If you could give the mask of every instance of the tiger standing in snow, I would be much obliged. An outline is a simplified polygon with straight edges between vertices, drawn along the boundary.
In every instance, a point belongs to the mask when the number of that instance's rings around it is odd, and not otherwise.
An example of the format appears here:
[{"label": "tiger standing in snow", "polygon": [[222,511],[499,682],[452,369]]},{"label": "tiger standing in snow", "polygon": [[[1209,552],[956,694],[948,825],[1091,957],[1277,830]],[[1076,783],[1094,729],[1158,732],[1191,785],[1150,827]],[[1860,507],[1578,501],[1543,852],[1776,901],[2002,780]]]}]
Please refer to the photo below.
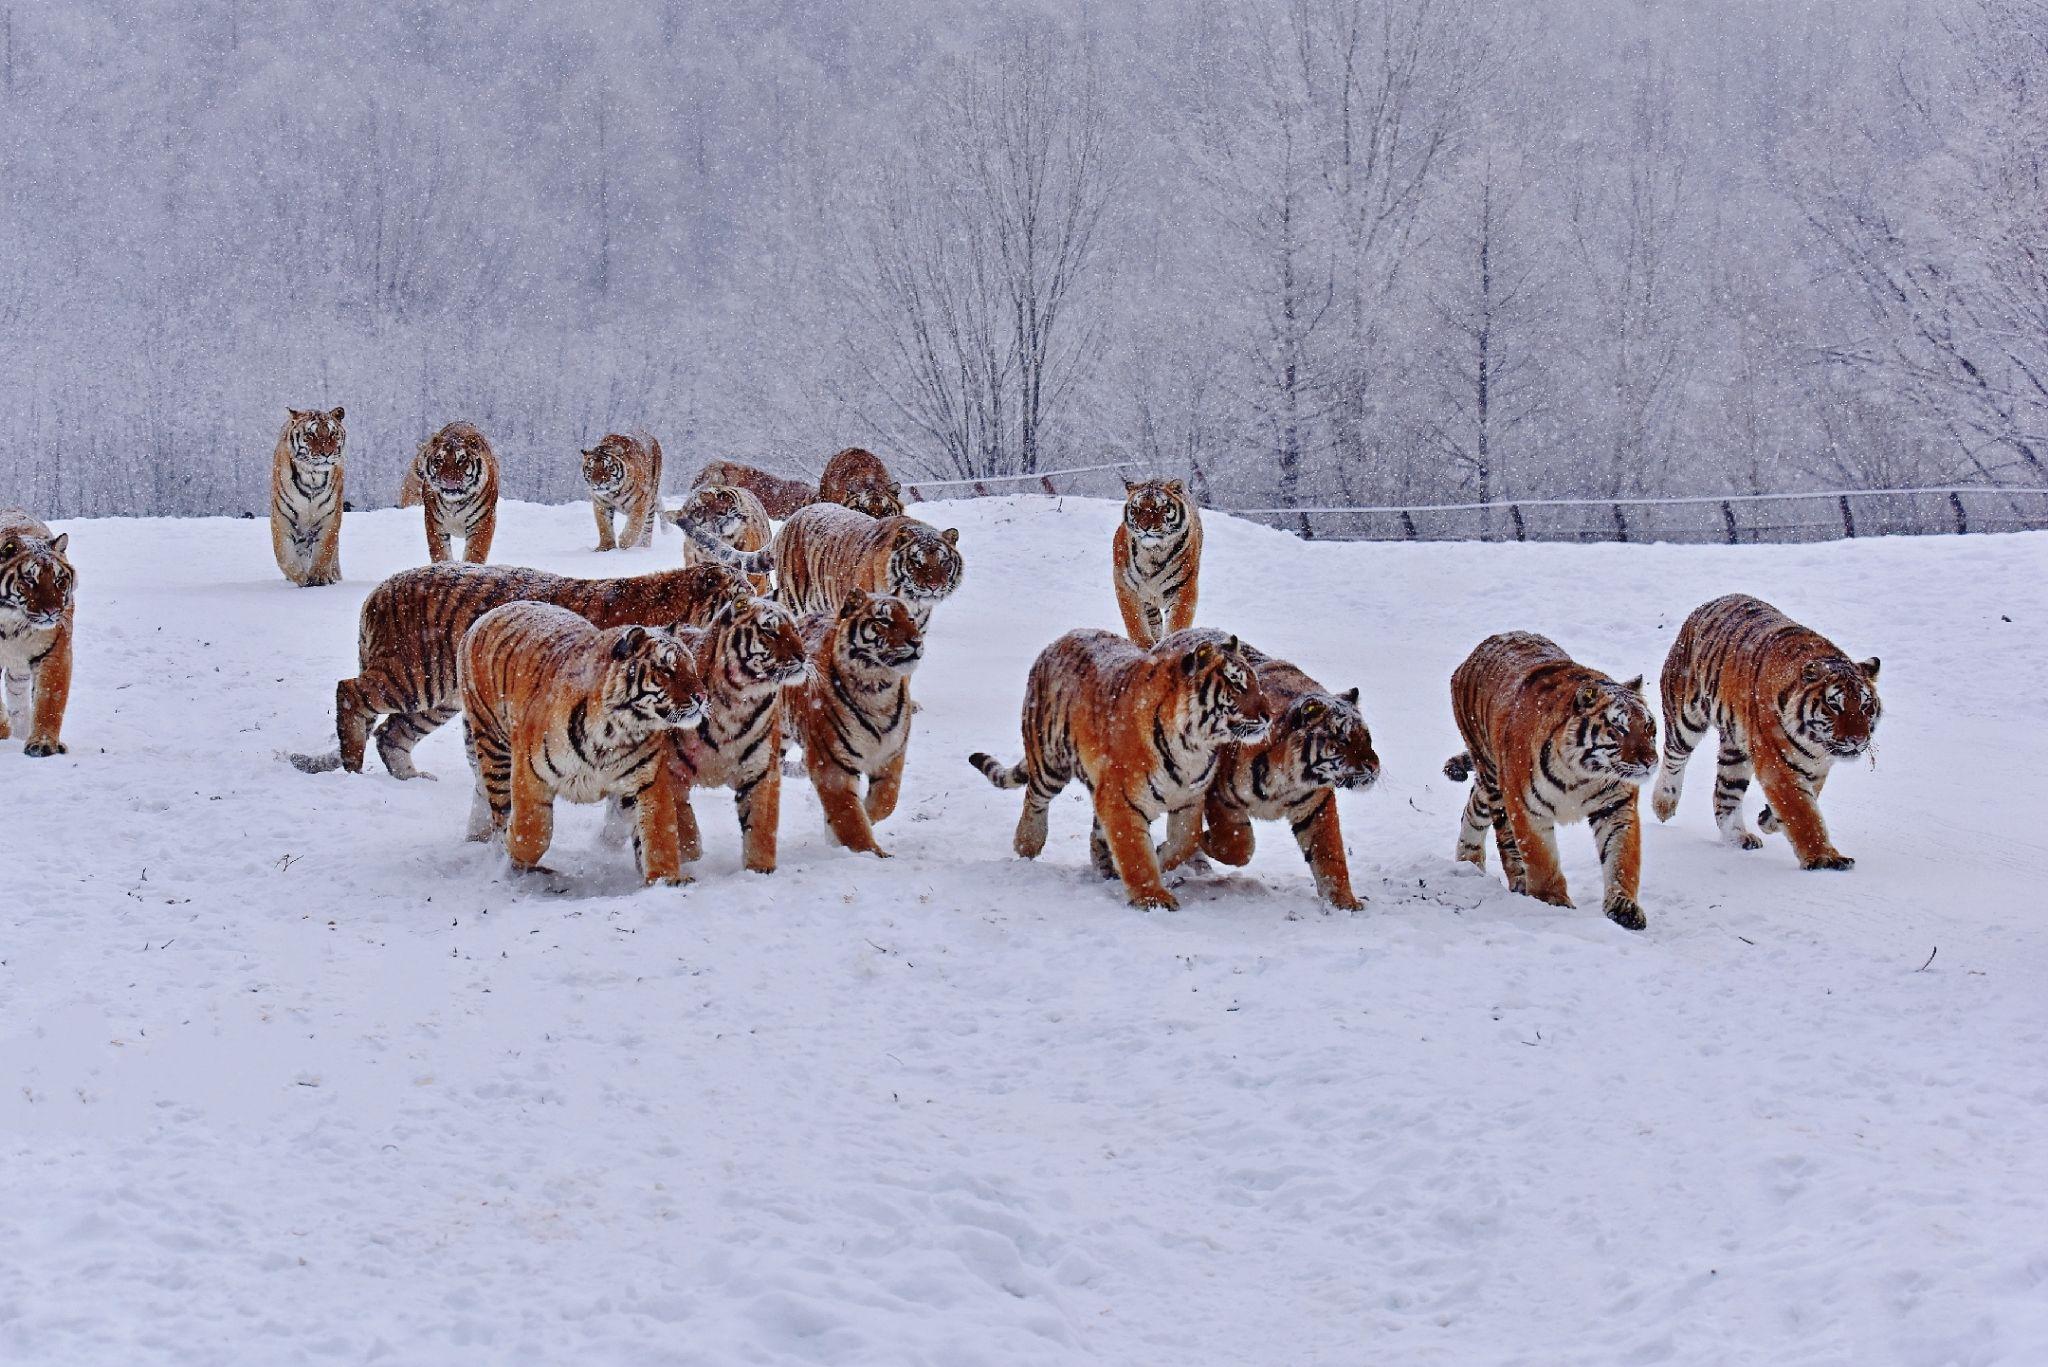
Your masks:
[{"label": "tiger standing in snow", "polygon": [[[770,519],[758,496],[738,485],[703,485],[692,492],[682,508],[667,518],[680,529],[696,526],[739,553],[758,551],[767,546],[773,534]],[[715,563],[717,558],[694,538],[685,537],[684,564]],[[765,572],[748,576],[757,592],[765,595],[771,591],[771,579]]]},{"label": "tiger standing in snow", "polygon": [[1125,479],[1126,501],[1113,544],[1113,585],[1130,640],[1147,649],[1169,633],[1181,631],[1193,625],[1197,605],[1203,533],[1199,510],[1179,480],[1133,482]]},{"label": "tiger standing in snow", "polygon": [[499,464],[488,440],[471,423],[450,422],[422,444],[401,486],[400,507],[422,505],[430,560],[436,564],[451,559],[451,539],[463,539],[463,561],[485,564],[494,535],[499,484]]},{"label": "tiger standing in snow", "polygon": [[[597,445],[581,453],[581,472],[590,493],[598,532],[597,551],[651,546],[656,521],[662,516],[661,487],[663,456],[659,442],[649,434],[626,435],[614,433],[606,435]],[[615,539],[614,524],[615,516],[621,522]]]},{"label": "tiger standing in snow", "polygon": [[1752,774],[1760,782],[1767,802],[1758,823],[1767,834],[1783,830],[1805,870],[1848,870],[1855,862],[1832,845],[1817,803],[1833,765],[1868,752],[1883,708],[1876,689],[1880,660],[1853,661],[1830,641],[1755,597],[1737,594],[1715,599],[1688,616],[1667,658],[1661,680],[1667,730],[1662,770],[1651,804],[1660,822],[1675,815],[1688,759],[1710,725],[1720,733],[1714,808],[1717,825],[1725,841],[1741,849],[1759,849],[1764,842],[1744,826],[1741,807]]},{"label": "tiger standing in snow", "polygon": [[590,804],[627,796],[636,799],[635,858],[646,883],[685,883],[678,846],[667,744],[669,734],[699,721],[706,701],[688,652],[669,632],[637,625],[599,630],[573,611],[545,604],[518,601],[486,612],[464,635],[460,651],[460,682],[469,754],[477,785],[468,838],[482,842],[503,833],[509,858],[519,870],[535,870],[552,841],[554,799]]},{"label": "tiger standing in snow", "polygon": [[9,739],[15,730],[28,727],[23,754],[38,758],[68,753],[60,737],[72,679],[76,576],[67,556],[68,534],[52,535],[48,526],[19,509],[0,510],[0,740]]},{"label": "tiger standing in snow", "polygon": [[770,518],[777,520],[786,519],[799,508],[818,501],[818,489],[802,481],[784,478],[737,461],[715,460],[706,464],[691,480],[691,490],[711,485],[731,485],[746,489],[759,499]]},{"label": "tiger standing in snow", "polygon": [[1492,831],[1510,888],[1561,908],[1572,906],[1555,846],[1555,826],[1586,819],[1593,828],[1604,874],[1604,914],[1623,927],[1638,931],[1647,925],[1638,897],[1641,850],[1636,791],[1656,768],[1656,724],[1643,695],[1641,676],[1623,684],[1576,662],[1552,641],[1534,633],[1510,632],[1486,638],[1453,673],[1451,684],[1454,717],[1469,748],[1446,763],[1444,773],[1455,783],[1477,775],[1465,809],[1455,857],[1484,868],[1486,835]]},{"label": "tiger standing in snow", "polygon": [[852,591],[836,614],[810,614],[798,622],[811,667],[802,680],[785,688],[782,702],[790,730],[803,746],[805,769],[816,789],[832,836],[847,849],[889,857],[876,841],[873,827],[893,814],[899,798],[913,712],[908,679],[923,655],[922,633],[905,602],[895,596]]},{"label": "tiger standing in snow", "polygon": [[853,589],[903,597],[921,631],[927,628],[933,607],[957,589],[964,571],[956,529],[939,530],[915,518],[900,515],[877,519],[835,503],[821,502],[799,509],[785,521],[768,549],[741,553],[717,540],[708,529],[687,520],[679,525],[716,560],[752,575],[774,570],[778,576],[777,598],[794,613],[834,612]]},{"label": "tiger standing in snow", "polygon": [[287,409],[288,416],[274,448],[271,488],[270,518],[274,557],[285,578],[299,587],[328,586],[341,580],[339,543],[344,510],[344,454],[346,441],[343,406],[326,411]]},{"label": "tiger standing in snow", "polygon": [[888,472],[882,461],[872,452],[857,447],[844,449],[830,458],[820,478],[817,497],[819,501],[839,504],[879,519],[902,514],[904,510],[900,485]]}]

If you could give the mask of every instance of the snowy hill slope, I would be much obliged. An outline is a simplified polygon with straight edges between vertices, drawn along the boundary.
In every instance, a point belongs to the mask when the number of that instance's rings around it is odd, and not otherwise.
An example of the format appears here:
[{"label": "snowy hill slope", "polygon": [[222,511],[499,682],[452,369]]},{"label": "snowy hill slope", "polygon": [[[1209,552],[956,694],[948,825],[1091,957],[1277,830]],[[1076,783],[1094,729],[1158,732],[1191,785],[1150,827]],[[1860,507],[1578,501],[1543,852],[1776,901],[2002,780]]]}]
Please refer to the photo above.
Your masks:
[{"label": "snowy hill slope", "polygon": [[[295,773],[273,753],[329,745],[333,680],[353,672],[356,606],[375,580],[422,558],[415,513],[352,515],[340,588],[297,591],[277,578],[260,521],[69,523],[81,585],[79,674],[63,759],[0,756],[0,1360],[24,1363],[822,1363],[933,1364],[2042,1363],[2048,1348],[2048,923],[2041,906],[2048,537],[1925,539],[1777,548],[1323,545],[1212,517],[1201,615],[1363,697],[1387,776],[1341,804],[1363,914],[1323,917],[1286,831],[1265,827],[1253,866],[1187,878],[1179,914],[1139,914],[1088,873],[1081,790],[1057,803],[1044,859],[1010,856],[1016,804],[964,764],[971,748],[1014,758],[1025,667],[1058,631],[1117,621],[1107,571],[1113,504],[1021,498],[926,508],[962,531],[968,581],[935,618],[906,788],[883,863],[829,847],[807,787],[786,788],[780,873],[742,874],[729,800],[699,799],[710,850],[689,890],[636,890],[628,856],[597,844],[595,810],[560,807],[561,895],[510,879],[502,854],[462,842],[469,783],[453,725],[419,749],[439,783]],[[1445,781],[1448,671],[1488,631],[1536,628],[1613,674],[1654,673],[1687,610],[1738,588],[1759,594],[1886,666],[1877,767],[1837,771],[1825,808],[1853,874],[1802,874],[1781,839],[1750,855],[1714,843],[1709,753],[1698,758],[1678,820],[1646,832],[1643,935],[1601,918],[1590,835],[1561,833],[1580,911],[1542,907],[1449,860],[1462,792]],[[587,508],[505,507],[500,558],[583,575],[672,564],[680,541],[596,556]]]}]

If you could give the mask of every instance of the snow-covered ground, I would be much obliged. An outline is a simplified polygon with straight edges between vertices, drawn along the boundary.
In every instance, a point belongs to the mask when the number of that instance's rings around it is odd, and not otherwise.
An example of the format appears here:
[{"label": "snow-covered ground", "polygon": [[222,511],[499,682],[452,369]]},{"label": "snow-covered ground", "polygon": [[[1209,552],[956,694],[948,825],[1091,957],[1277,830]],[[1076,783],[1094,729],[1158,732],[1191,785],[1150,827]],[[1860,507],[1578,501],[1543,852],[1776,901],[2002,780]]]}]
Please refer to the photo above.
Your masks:
[{"label": "snow-covered ground", "polygon": [[[700,798],[710,850],[688,890],[636,890],[628,856],[597,843],[597,811],[562,807],[553,895],[462,838],[469,794],[456,726],[420,747],[440,783],[296,773],[275,752],[329,745],[333,680],[353,672],[356,606],[371,584],[423,555],[415,513],[353,514],[338,589],[294,590],[276,575],[261,521],[72,522],[82,632],[66,759],[0,759],[0,1362],[30,1364],[252,1363],[1494,1364],[2036,1364],[2048,1362],[2048,917],[2042,910],[2048,536],[1922,539],[1779,548],[1318,544],[1212,517],[1201,614],[1339,687],[1362,685],[1386,779],[1341,804],[1364,913],[1323,917],[1285,830],[1265,828],[1251,869],[1191,875],[1178,914],[1139,914],[1086,870],[1086,808],[1072,789],[1036,864],[1009,854],[1017,804],[967,767],[971,748],[1014,758],[1025,667],[1060,630],[1117,621],[1107,570],[1113,505],[1027,498],[927,508],[961,530],[968,580],[934,621],[905,796],[881,862],[830,847],[806,788],[788,786],[779,873],[743,874],[727,798]],[[1824,807],[1854,873],[1801,873],[1781,839],[1747,855],[1714,842],[1710,750],[1698,757],[1678,820],[1646,832],[1643,935],[1602,919],[1589,834],[1562,836],[1580,911],[1541,906],[1450,860],[1461,795],[1438,771],[1454,749],[1446,676],[1481,635],[1531,627],[1613,674],[1654,673],[1688,609],[1731,589],[1756,592],[1885,666],[1878,765],[1838,771]],[[505,507],[499,558],[587,575],[673,563],[681,543],[599,557],[586,507]]]}]

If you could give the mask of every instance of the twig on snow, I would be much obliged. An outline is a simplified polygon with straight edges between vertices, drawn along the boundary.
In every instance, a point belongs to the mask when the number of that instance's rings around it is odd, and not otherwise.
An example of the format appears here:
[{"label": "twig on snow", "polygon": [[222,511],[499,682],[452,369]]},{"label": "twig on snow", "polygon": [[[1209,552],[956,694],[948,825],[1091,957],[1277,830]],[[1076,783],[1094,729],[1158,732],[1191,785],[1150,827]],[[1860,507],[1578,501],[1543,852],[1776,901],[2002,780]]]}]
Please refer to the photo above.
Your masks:
[{"label": "twig on snow", "polygon": [[1915,972],[1924,972],[1930,966],[1938,952],[1938,945],[1931,950],[1927,959]]}]

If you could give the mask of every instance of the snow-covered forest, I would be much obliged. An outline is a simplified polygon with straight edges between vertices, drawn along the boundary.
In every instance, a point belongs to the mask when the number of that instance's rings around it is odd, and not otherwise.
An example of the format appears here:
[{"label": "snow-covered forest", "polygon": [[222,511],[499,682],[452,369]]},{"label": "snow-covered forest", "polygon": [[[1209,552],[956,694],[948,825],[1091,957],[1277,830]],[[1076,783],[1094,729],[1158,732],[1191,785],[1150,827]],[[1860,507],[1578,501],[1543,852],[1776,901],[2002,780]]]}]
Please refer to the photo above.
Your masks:
[{"label": "snow-covered forest", "polygon": [[577,493],[574,451],[608,428],[650,427],[680,465],[723,454],[793,471],[860,441],[912,474],[1002,473],[1121,459],[1191,476],[1214,504],[1608,496],[2043,479],[2048,432],[2048,265],[2040,253],[2048,191],[2048,5],[2041,0],[1559,0],[1150,0],[1124,5],[682,3],[393,7],[362,0],[106,0],[0,7],[0,499],[50,515],[256,511],[285,406],[347,405],[353,502],[387,504],[417,440],[448,418],[472,418],[499,444],[511,496],[557,500]]}]

